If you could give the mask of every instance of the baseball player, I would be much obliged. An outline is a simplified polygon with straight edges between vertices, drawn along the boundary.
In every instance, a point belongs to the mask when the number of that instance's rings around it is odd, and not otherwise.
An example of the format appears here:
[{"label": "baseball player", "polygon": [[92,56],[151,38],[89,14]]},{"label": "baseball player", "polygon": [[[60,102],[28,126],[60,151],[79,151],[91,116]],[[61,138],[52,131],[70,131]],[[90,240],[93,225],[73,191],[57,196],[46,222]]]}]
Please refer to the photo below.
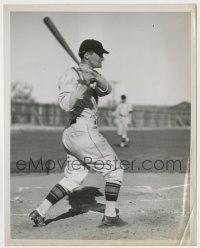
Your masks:
[{"label": "baseball player", "polygon": [[130,141],[129,137],[127,136],[128,124],[129,126],[132,111],[132,107],[130,105],[126,100],[126,95],[122,95],[121,98],[121,102],[118,106],[115,112],[114,113],[115,118],[116,116],[116,120],[115,122],[117,126],[117,133],[121,138],[120,148],[121,147],[125,147]]},{"label": "baseball player", "polygon": [[67,164],[64,171],[64,177],[51,190],[40,206],[29,215],[32,221],[38,226],[44,226],[46,214],[50,207],[55,204],[64,197],[72,192],[80,186],[88,174],[88,169],[91,168],[100,173],[105,179],[105,193],[106,203],[105,212],[102,221],[102,225],[111,226],[122,226],[125,222],[120,219],[116,210],[116,204],[121,185],[123,178],[124,169],[115,153],[105,138],[99,133],[97,125],[97,107],[99,98],[108,95],[111,91],[111,84],[93,68],[102,68],[103,55],[108,53],[98,40],[84,40],[80,46],[79,51],[79,55],[81,62],[78,68],[73,67],[67,70],[62,76],[59,81],[59,95],[58,100],[62,109],[66,111],[68,116],[66,126],[63,133],[62,140],[67,152]]}]

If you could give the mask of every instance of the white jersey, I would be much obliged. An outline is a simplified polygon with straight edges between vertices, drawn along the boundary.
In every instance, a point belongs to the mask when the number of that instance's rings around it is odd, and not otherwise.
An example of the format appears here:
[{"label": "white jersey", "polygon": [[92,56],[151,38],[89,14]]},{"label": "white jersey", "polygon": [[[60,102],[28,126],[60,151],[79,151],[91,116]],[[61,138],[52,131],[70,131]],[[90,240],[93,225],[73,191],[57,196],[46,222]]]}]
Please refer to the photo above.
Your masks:
[{"label": "white jersey", "polygon": [[[59,80],[59,85],[58,83],[59,91],[58,101],[62,109],[68,112],[69,118],[70,120],[75,119],[79,117],[90,118],[97,118],[98,98],[98,96],[95,90],[80,83],[81,79],[81,76],[78,71],[77,71],[73,68],[69,68],[71,69],[66,70]],[[72,103],[75,102],[75,104]]]},{"label": "white jersey", "polygon": [[[103,92],[97,85],[94,89],[83,84],[81,77],[75,69],[71,68],[63,74],[59,81],[59,95],[58,100],[62,109],[66,111],[69,117],[66,121],[66,125],[62,139],[64,145],[68,153],[67,160],[67,164],[65,168],[65,177],[58,183],[66,190],[71,192],[80,186],[88,173],[88,167],[89,167],[101,173],[106,179],[106,180],[120,185],[123,177],[123,167],[120,163],[120,161],[112,148],[104,137],[99,132],[96,121],[97,115],[98,96],[103,96],[109,94],[111,90],[111,87],[108,81],[107,89]],[[77,168],[74,163],[79,161],[80,163]],[[108,167],[107,165],[107,161],[111,161]],[[72,122],[75,118],[76,122]],[[117,164],[115,161],[117,157]],[[102,168],[102,162],[104,166]]]},{"label": "white jersey", "polygon": [[117,108],[116,110],[116,114],[119,116],[126,117],[128,117],[130,112],[132,111],[132,108],[129,103],[125,102],[126,103],[120,103]]}]

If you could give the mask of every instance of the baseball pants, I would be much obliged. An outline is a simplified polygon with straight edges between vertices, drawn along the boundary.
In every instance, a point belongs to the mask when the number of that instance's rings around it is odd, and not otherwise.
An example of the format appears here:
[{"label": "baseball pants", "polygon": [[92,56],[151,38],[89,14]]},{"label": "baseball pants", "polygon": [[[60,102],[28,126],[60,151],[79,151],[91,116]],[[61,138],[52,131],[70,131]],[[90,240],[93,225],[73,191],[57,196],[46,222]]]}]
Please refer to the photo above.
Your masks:
[{"label": "baseball pants", "polygon": [[127,133],[129,121],[129,117],[124,117],[120,116],[117,121],[116,124],[117,122],[117,134],[123,137],[124,138],[128,137],[127,136]]},{"label": "baseball pants", "polygon": [[104,137],[99,132],[96,124],[94,119],[90,119],[78,118],[76,122],[64,130],[63,135],[63,143],[67,151],[67,164],[64,171],[65,177],[58,183],[61,185],[67,190],[71,192],[80,186],[86,177],[90,168],[98,172],[104,177],[107,182],[115,183],[121,185],[123,178],[124,168],[119,159],[112,148]]}]

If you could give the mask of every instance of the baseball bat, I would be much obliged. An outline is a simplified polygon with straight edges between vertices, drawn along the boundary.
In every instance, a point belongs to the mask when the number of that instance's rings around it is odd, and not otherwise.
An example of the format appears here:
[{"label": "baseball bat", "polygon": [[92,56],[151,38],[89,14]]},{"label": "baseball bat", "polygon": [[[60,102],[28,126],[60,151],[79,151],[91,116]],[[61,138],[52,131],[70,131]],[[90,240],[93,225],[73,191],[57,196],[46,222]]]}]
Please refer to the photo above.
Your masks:
[{"label": "baseball bat", "polygon": [[74,54],[70,47],[67,43],[62,35],[53,22],[50,18],[51,17],[45,17],[43,20],[46,25],[54,36],[64,49],[75,62],[75,63],[79,65],[80,63],[76,56]]}]

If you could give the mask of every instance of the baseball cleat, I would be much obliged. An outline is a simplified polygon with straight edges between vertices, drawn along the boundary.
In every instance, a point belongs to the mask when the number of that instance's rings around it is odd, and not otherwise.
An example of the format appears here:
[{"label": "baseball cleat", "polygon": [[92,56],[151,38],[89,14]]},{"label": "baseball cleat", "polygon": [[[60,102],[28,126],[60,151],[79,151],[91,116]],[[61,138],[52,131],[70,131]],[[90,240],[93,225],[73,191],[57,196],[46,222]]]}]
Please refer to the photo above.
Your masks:
[{"label": "baseball cleat", "polygon": [[112,226],[121,227],[127,224],[127,222],[123,221],[118,215],[115,217],[113,217],[105,216],[105,214],[102,220],[102,223],[101,227],[105,226],[110,227]]},{"label": "baseball cleat", "polygon": [[123,141],[120,145],[121,148],[124,148],[125,147],[125,143]]},{"label": "baseball cleat", "polygon": [[39,227],[44,226],[46,225],[45,220],[45,218],[40,215],[37,210],[34,210],[34,211],[30,213],[29,218],[33,221],[36,226],[41,226]]}]

